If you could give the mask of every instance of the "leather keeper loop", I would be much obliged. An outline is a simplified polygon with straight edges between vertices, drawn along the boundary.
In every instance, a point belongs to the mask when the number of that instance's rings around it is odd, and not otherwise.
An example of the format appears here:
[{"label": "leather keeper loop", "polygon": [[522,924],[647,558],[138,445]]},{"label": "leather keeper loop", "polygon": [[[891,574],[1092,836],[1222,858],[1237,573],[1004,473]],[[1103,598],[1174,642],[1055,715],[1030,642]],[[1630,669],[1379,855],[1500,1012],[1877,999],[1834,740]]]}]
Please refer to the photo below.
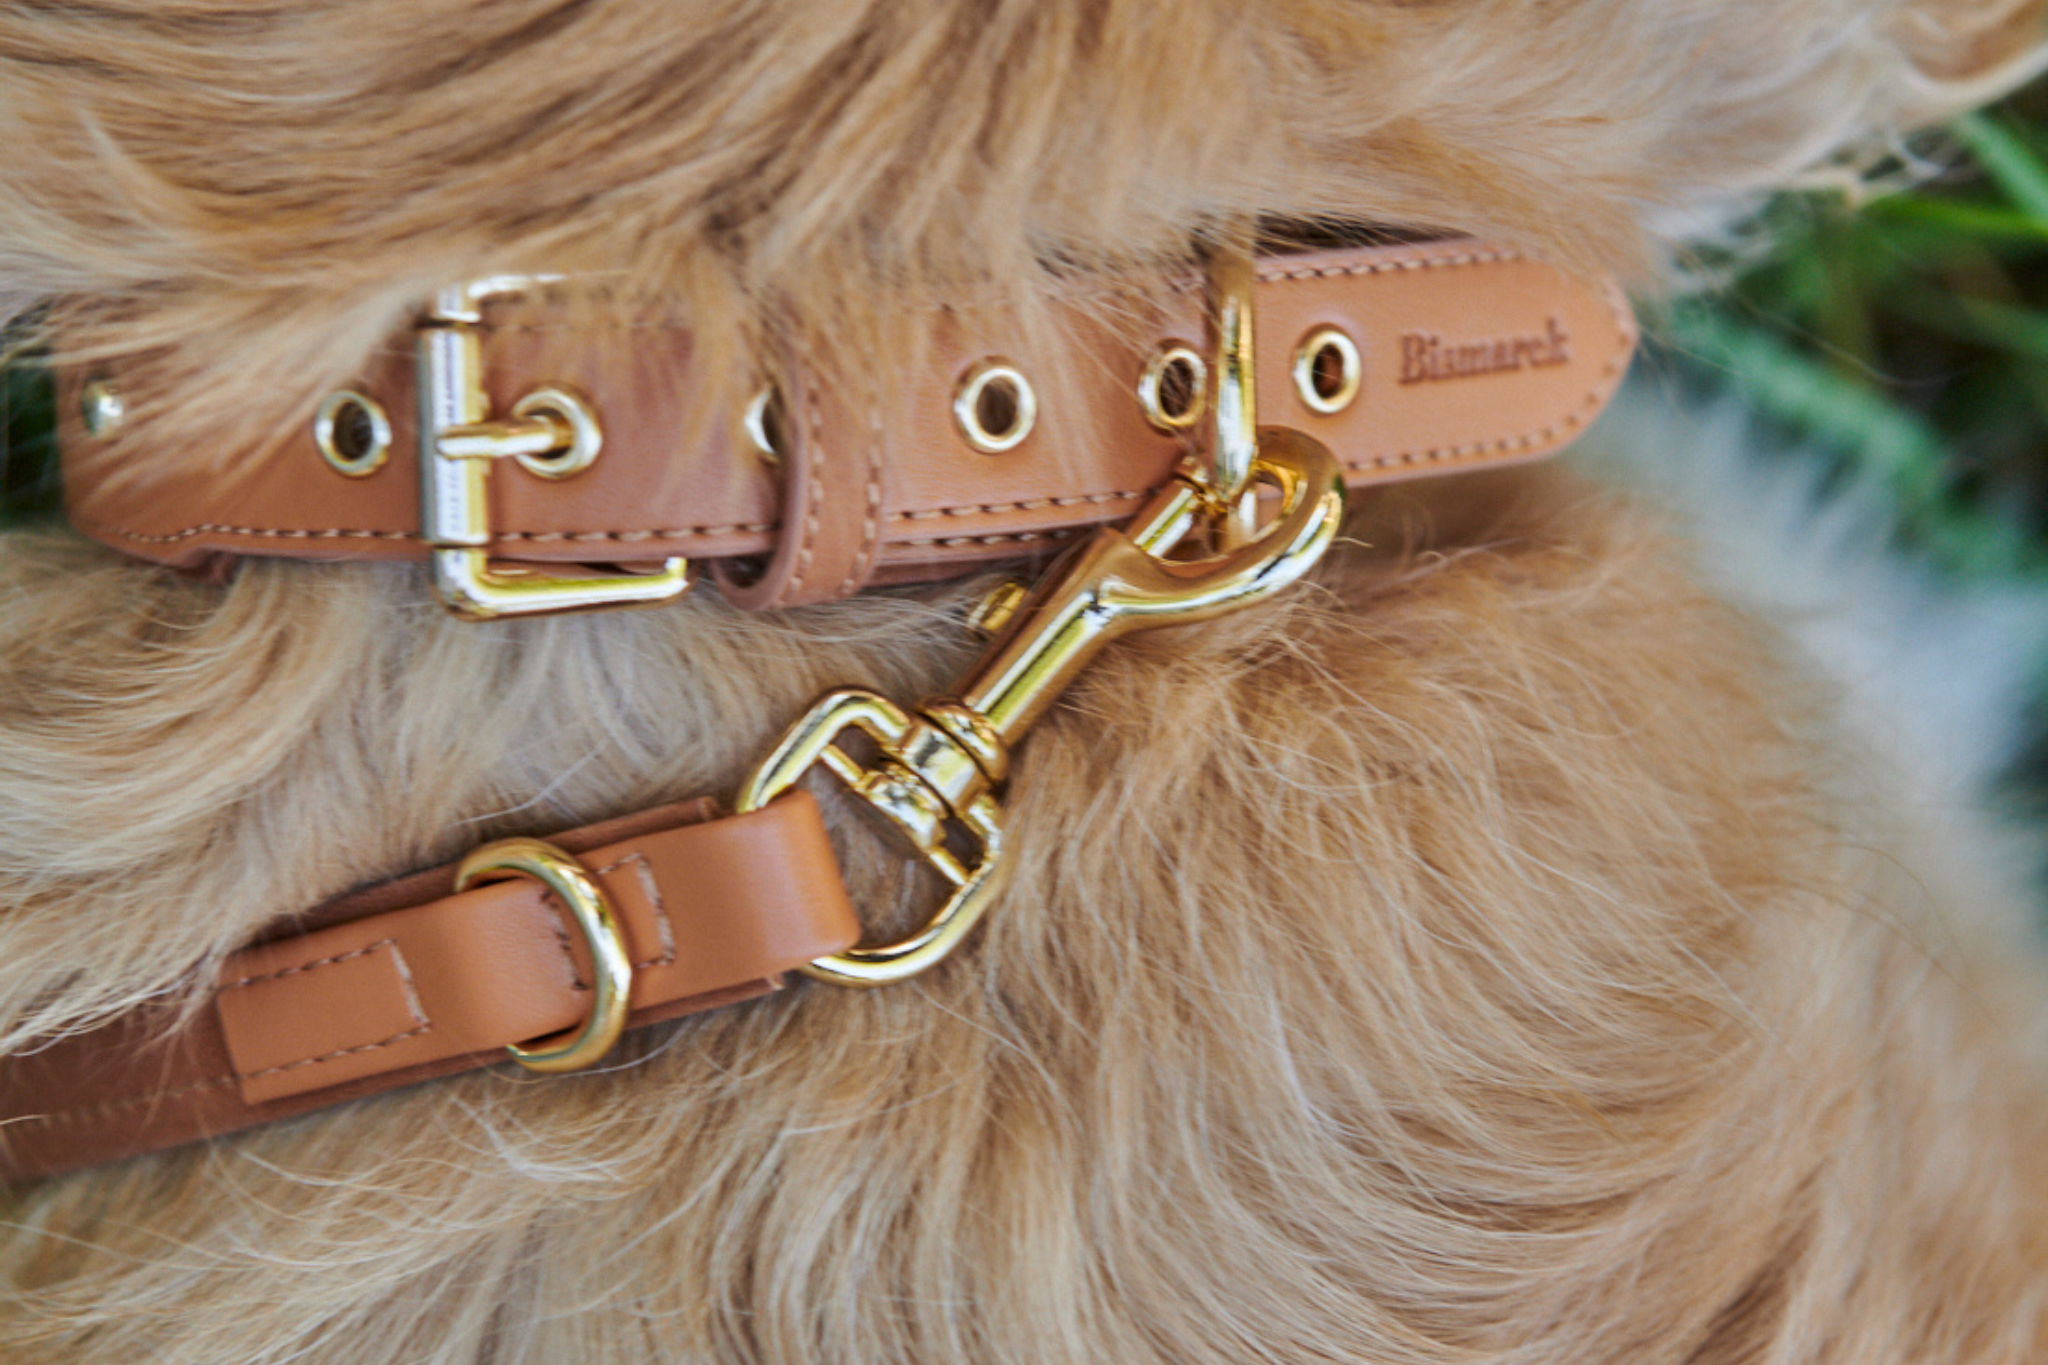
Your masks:
[{"label": "leather keeper loop", "polygon": [[783,478],[782,508],[773,549],[755,576],[745,576],[730,559],[712,565],[713,578],[726,601],[745,610],[770,610],[834,600],[860,590],[873,574],[885,524],[887,459],[873,401],[846,400],[844,387],[827,385],[811,368],[791,365],[780,459]]}]

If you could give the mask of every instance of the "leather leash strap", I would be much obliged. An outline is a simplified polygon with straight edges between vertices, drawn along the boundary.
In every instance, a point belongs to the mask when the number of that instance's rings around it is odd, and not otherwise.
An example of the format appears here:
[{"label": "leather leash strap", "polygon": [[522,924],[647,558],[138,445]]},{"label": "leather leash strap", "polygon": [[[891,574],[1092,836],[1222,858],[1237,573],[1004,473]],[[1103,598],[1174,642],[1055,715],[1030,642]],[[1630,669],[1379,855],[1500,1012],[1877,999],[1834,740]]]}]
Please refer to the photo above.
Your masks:
[{"label": "leather leash strap", "polygon": [[[170,1002],[126,1013],[103,1027],[0,1062],[0,1176],[23,1179],[99,1164],[229,1132],[432,1078],[506,1061],[505,1047],[575,1028],[589,1010],[591,967],[586,946],[537,881],[515,877],[451,895],[453,867],[425,872],[342,898],[297,918],[295,934],[232,955],[197,1011]],[[753,813],[713,819],[709,801],[668,806],[553,837],[552,842],[578,856],[607,892],[623,924],[634,965],[630,1026],[653,1023],[777,990],[785,972],[851,945],[860,932],[814,800],[796,791]]]},{"label": "leather leash strap", "polygon": [[[1201,295],[1191,289],[1135,330],[1113,331],[1077,304],[1055,329],[1059,354],[1031,354],[1016,335],[972,331],[957,313],[935,310],[929,348],[888,394],[855,395],[818,372],[787,374],[780,470],[760,458],[737,419],[711,420],[691,408],[691,340],[682,329],[550,325],[547,313],[522,304],[492,305],[482,326],[484,379],[494,413],[541,384],[586,396],[605,433],[601,457],[575,477],[550,482],[506,460],[491,481],[491,556],[501,562],[651,565],[670,555],[713,561],[770,554],[765,571],[715,575],[742,606],[776,607],[846,596],[867,583],[948,578],[1128,516],[1166,479],[1189,445],[1185,435],[1153,426],[1135,393],[1147,359],[1174,342],[1207,356]],[[1256,265],[1256,398],[1261,421],[1297,428],[1338,453],[1351,487],[1536,458],[1567,443],[1597,415],[1620,381],[1637,335],[1630,309],[1610,281],[1588,281],[1505,248],[1454,240],[1266,258]],[[355,385],[390,415],[391,457],[369,477],[349,478],[325,464],[312,437],[314,412],[299,413],[281,447],[200,477],[148,482],[151,396],[114,373],[126,417],[101,440],[87,434],[79,410],[87,373],[60,377],[68,511],[79,529],[129,554],[190,570],[234,554],[322,559],[423,558],[410,339],[383,353]],[[974,364],[999,356],[1040,391],[1035,423],[1016,447],[991,455],[969,445],[953,405]],[[1361,356],[1356,397],[1334,412],[1311,406],[1295,371],[1302,343],[1323,327],[1346,335]]]}]

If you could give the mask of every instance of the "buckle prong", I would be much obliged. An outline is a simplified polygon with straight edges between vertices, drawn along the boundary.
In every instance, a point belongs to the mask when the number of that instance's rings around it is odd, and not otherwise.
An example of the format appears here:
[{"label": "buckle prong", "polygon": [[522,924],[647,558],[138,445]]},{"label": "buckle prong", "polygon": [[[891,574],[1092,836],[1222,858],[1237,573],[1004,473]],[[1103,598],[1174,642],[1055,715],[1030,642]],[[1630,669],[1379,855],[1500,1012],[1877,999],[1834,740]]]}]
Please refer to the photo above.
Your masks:
[{"label": "buckle prong", "polygon": [[512,458],[543,478],[566,478],[588,467],[601,447],[602,433],[594,413],[563,388],[536,389],[519,400],[510,419],[492,419],[484,379],[481,328],[483,302],[490,297],[518,292],[545,277],[500,276],[442,291],[415,335],[422,535],[432,548],[433,579],[438,596],[456,614],[472,620],[651,604],[675,598],[688,588],[687,563],[682,557],[667,557],[655,573],[557,577],[532,567],[502,568],[490,560],[489,478],[495,459]]}]

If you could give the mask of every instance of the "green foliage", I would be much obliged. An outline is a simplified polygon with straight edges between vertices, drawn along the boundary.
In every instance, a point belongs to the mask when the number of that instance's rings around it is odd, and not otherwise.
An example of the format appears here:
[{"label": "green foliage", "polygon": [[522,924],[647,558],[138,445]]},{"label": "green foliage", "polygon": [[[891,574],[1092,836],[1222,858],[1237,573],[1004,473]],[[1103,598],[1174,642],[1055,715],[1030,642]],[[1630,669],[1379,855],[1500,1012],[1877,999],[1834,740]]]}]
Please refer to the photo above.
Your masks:
[{"label": "green foliage", "polygon": [[1941,154],[1953,170],[1858,208],[1839,195],[1783,195],[1766,210],[1759,235],[1772,245],[1760,259],[1740,263],[1726,295],[1679,304],[1658,318],[1656,330],[1693,370],[1731,385],[1762,413],[1822,448],[1834,474],[1874,481],[1895,499],[1904,539],[1959,576],[2048,578],[2048,140],[2018,106],[1958,119]]},{"label": "green foliage", "polygon": [[[18,357],[0,372],[0,527],[31,518],[54,514],[59,501],[54,428],[54,398],[47,371],[27,357]],[[0,355],[7,354],[4,344],[0,344]]]}]

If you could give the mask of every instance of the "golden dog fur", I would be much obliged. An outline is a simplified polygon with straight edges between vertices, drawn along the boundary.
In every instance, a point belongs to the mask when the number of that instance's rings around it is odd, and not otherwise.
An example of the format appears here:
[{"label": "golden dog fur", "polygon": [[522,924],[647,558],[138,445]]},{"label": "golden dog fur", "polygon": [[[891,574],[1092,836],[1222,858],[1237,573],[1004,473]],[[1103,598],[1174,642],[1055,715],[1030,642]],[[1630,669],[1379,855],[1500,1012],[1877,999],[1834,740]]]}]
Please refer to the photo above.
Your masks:
[{"label": "golden dog fur", "polygon": [[[1916,827],[1759,626],[1707,597],[1638,511],[1553,473],[1469,478],[1374,499],[1315,583],[1268,608],[1113,648],[1024,746],[1010,789],[1017,876],[968,949],[917,984],[857,995],[817,986],[634,1036],[606,1073],[560,1081],[484,1072],[214,1144],[15,1190],[0,1207],[0,1357],[10,1362],[882,1361],[2036,1362],[2048,1355],[2048,1074],[2038,1044],[2044,999],[2016,896],[1987,874],[1970,830]],[[1686,235],[1718,232],[1751,192],[1855,157],[2002,84],[2032,58],[2036,6],[1947,0],[1440,0],[1436,3],[860,3],[109,0],[0,10],[0,295],[70,354],[144,354],[175,403],[155,473],[260,452],[294,404],[342,379],[445,278],[542,264],[613,282],[608,306],[659,304],[691,319],[735,391],[767,334],[882,355],[909,297],[1038,305],[1078,274],[1151,289],[1238,215],[1452,226],[1657,278]],[[249,563],[226,588],[177,581],[50,530],[0,541],[0,1042],[16,1051],[192,981],[281,912],[510,831],[544,832],[681,795],[725,791],[817,689],[852,680],[914,698],[962,667],[971,582],[749,618],[704,593],[658,612],[475,627],[444,619],[409,568]],[[902,904],[896,859],[848,820],[849,882],[862,906]]]}]

